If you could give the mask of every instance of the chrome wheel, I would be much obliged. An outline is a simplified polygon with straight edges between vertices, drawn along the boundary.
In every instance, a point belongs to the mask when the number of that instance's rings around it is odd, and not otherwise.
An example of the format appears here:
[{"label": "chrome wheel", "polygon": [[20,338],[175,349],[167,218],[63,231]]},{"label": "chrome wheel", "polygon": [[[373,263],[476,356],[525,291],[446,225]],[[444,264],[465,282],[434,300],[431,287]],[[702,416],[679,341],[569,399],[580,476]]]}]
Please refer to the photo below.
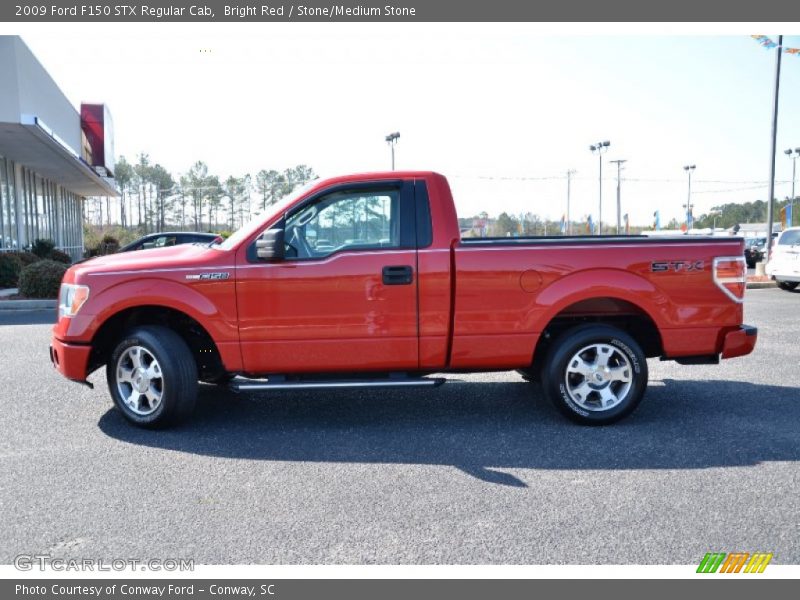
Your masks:
[{"label": "chrome wheel", "polygon": [[164,389],[164,383],[161,367],[153,354],[143,346],[131,346],[123,351],[117,362],[116,369],[116,376],[117,388],[120,398],[127,408],[137,415],[144,416],[154,413],[160,405],[163,397]]},{"label": "chrome wheel", "polygon": [[631,391],[633,380],[633,372],[630,360],[626,354],[614,346],[602,343],[596,343],[584,347],[572,356],[567,364],[565,376],[565,388],[572,401],[584,409],[591,411],[606,411],[622,403]]}]

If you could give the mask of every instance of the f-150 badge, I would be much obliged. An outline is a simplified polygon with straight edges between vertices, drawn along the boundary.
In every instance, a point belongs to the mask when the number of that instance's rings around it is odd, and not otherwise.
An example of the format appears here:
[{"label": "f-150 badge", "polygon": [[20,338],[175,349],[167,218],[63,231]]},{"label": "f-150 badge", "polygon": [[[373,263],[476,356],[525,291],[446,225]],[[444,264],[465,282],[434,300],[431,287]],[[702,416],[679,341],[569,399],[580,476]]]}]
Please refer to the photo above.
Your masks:
[{"label": "f-150 badge", "polygon": [[698,271],[702,271],[704,268],[704,261],[700,260],[678,260],[674,261],[656,261],[651,263],[651,272],[666,272],[671,271],[678,272],[687,271],[685,272]]},{"label": "f-150 badge", "polygon": [[228,279],[230,275],[229,272],[208,272],[210,273],[190,274],[186,275],[186,280],[223,280]]}]

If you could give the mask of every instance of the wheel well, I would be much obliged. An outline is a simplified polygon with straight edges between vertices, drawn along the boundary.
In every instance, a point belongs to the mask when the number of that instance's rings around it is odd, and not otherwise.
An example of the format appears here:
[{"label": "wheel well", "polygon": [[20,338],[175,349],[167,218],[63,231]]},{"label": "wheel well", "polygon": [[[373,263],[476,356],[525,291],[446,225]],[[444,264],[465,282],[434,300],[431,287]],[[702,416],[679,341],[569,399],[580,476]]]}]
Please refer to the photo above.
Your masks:
[{"label": "wheel well", "polygon": [[537,372],[547,354],[550,344],[568,329],[577,325],[589,323],[599,323],[614,326],[628,333],[641,347],[646,357],[655,357],[663,355],[663,346],[659,330],[652,318],[642,309],[631,302],[611,297],[604,297],[580,301],[563,309],[545,327],[535,347],[531,371]]},{"label": "wheel well", "polygon": [[225,370],[216,344],[203,326],[190,316],[180,311],[162,306],[149,305],[134,307],[120,311],[105,321],[96,332],[91,342],[92,348],[89,361],[89,373],[107,363],[115,347],[126,331],[134,327],[145,325],[161,325],[173,330],[184,340],[194,356],[200,379],[211,379],[223,374]]}]

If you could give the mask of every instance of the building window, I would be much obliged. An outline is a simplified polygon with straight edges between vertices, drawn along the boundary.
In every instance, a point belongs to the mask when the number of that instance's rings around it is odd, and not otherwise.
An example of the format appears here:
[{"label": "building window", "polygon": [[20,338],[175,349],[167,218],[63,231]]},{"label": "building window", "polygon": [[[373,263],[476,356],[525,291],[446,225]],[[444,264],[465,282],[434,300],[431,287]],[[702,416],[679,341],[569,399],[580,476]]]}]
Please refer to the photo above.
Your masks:
[{"label": "building window", "polygon": [[13,250],[18,249],[16,212],[15,194],[16,190],[14,183],[14,166],[13,162],[0,155],[0,250]]},{"label": "building window", "polygon": [[81,259],[83,252],[83,232],[82,197],[76,195],[53,182],[36,174],[29,169],[16,165],[10,160],[0,155],[0,252],[30,248],[36,239],[51,239],[59,249],[67,253],[75,260]]}]

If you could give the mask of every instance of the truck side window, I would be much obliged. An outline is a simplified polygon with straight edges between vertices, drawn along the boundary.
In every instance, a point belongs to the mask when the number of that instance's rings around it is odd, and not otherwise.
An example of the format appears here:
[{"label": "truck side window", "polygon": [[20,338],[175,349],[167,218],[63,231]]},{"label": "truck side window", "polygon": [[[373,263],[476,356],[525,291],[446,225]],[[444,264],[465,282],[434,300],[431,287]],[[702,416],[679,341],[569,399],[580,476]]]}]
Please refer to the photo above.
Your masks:
[{"label": "truck side window", "polygon": [[287,218],[285,236],[287,247],[286,258],[309,259],[325,257],[335,252],[345,250],[391,248],[400,246],[399,189],[365,190],[336,192],[323,196],[313,203],[302,208]]}]

